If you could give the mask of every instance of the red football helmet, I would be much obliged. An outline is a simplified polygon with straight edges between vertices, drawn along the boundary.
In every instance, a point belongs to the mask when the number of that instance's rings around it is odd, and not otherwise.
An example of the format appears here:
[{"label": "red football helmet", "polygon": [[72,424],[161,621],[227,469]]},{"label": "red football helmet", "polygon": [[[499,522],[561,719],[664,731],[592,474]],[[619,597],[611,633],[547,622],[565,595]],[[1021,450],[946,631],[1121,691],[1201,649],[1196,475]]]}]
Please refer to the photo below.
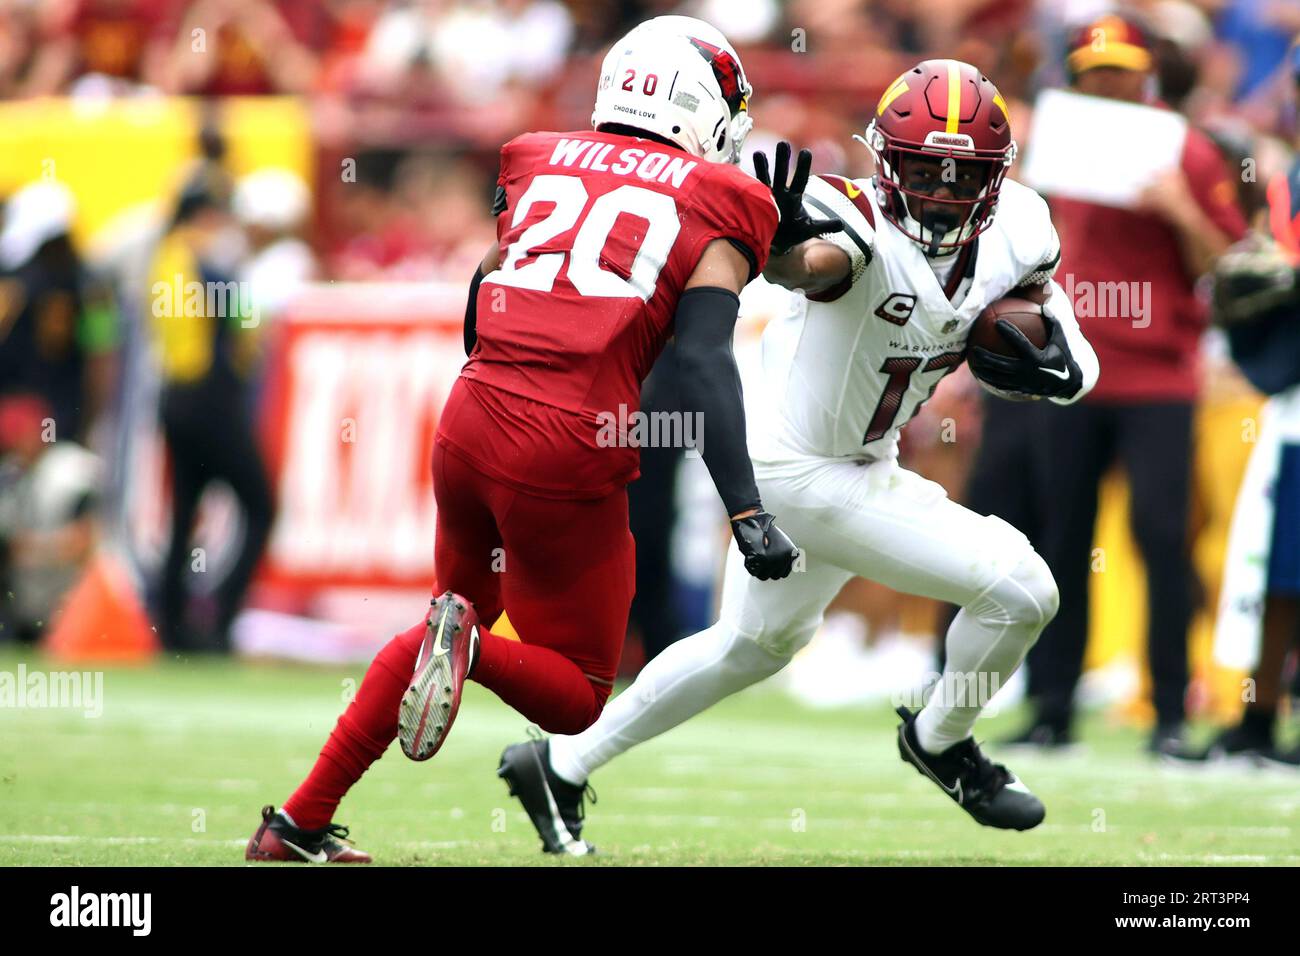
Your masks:
[{"label": "red football helmet", "polygon": [[[994,84],[970,64],[950,59],[926,60],[897,78],[884,92],[862,142],[872,151],[877,163],[875,182],[883,215],[932,257],[946,254],[970,242],[991,225],[1004,175],[1015,159],[1017,147],[1012,139],[1006,105]],[[905,176],[904,167],[910,157],[920,157],[933,162],[912,164],[923,176]],[[947,185],[950,198],[936,198],[932,193]]]}]

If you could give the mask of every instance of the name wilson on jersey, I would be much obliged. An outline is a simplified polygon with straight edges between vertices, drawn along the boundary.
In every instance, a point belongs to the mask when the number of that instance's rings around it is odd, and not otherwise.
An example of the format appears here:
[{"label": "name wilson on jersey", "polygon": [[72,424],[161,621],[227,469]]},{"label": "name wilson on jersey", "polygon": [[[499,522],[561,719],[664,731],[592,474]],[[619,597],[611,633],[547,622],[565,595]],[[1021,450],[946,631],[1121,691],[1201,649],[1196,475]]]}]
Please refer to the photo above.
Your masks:
[{"label": "name wilson on jersey", "polygon": [[697,161],[636,147],[620,148],[612,164],[609,159],[617,148],[617,144],[578,139],[559,139],[549,161],[550,166],[573,167],[623,176],[635,176],[640,179],[665,184],[671,181],[674,188],[680,188],[690,172],[698,166]]}]

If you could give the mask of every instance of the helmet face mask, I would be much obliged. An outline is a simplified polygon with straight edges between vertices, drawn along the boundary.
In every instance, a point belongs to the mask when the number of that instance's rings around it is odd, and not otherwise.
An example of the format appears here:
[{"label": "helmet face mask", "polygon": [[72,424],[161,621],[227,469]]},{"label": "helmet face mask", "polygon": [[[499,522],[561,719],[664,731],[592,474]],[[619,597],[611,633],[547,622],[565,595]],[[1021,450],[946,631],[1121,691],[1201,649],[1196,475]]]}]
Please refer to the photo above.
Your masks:
[{"label": "helmet face mask", "polygon": [[598,129],[607,124],[619,124],[654,134],[708,161],[738,163],[743,144],[753,125],[747,109],[752,92],[737,55],[720,32],[702,21],[680,16],[657,17],[636,27],[611,48],[604,61],[591,125]]},{"label": "helmet face mask", "polygon": [[1016,145],[1011,138],[1004,104],[995,87],[972,66],[952,60],[927,61],[899,77],[887,90],[863,141],[878,164],[875,179],[881,213],[930,257],[947,255],[968,244],[992,224],[1003,178],[1016,157]]}]

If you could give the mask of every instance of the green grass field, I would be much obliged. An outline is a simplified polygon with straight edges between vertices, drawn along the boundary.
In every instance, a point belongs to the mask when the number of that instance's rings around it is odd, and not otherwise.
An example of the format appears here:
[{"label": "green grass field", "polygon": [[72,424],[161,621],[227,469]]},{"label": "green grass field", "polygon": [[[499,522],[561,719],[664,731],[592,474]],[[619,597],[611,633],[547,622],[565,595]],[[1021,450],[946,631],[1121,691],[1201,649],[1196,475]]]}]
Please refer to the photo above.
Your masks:
[{"label": "green grass field", "polygon": [[[397,865],[806,864],[1294,865],[1300,861],[1300,775],[1278,771],[1247,773],[1164,768],[1141,756],[1139,732],[1112,730],[1093,720],[1084,730],[1088,753],[1065,757],[1020,757],[1007,761],[1048,804],[1048,820],[1030,834],[1002,833],[979,827],[896,756],[893,713],[885,705],[810,712],[773,687],[757,687],[602,769],[594,780],[601,802],[588,810],[588,834],[602,854],[585,862],[544,858],[531,827],[493,772],[502,747],[524,736],[525,721],[479,687],[470,684],[452,737],[434,761],[412,765],[395,745],[344,801],[338,817],[378,862]],[[348,680],[359,681],[363,669],[308,669],[283,665],[195,661],[105,672],[103,715],[91,720],[75,710],[0,708],[0,865],[238,865],[263,803],[281,803],[308,769],[342,706]],[[980,739],[993,739],[1010,728],[1016,714],[980,721]],[[20,657],[0,655],[0,671],[16,672]],[[28,670],[49,666],[27,658]]]}]

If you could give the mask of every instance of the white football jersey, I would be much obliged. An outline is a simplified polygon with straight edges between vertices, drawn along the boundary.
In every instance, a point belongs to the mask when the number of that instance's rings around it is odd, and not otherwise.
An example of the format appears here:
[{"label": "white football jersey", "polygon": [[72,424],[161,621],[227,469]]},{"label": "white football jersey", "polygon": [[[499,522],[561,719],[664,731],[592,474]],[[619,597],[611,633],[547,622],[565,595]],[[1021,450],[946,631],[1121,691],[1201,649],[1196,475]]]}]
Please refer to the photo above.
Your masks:
[{"label": "white football jersey", "polygon": [[[746,382],[750,452],[757,461],[779,461],[795,456],[876,460],[896,456],[898,432],[931,395],[941,379],[963,361],[970,327],[983,309],[1019,286],[1049,280],[1060,258],[1059,242],[1045,202],[1034,190],[1005,179],[992,225],[970,246],[941,260],[939,272],[949,272],[947,289],[920,248],[880,214],[872,182],[827,175],[810,178],[804,206],[814,218],[835,216],[845,222],[844,232],[824,236],[850,254],[851,275],[841,287],[813,297],[791,296],[789,313],[770,322],[761,337],[761,380]],[[1089,390],[1096,379],[1096,357],[1079,332],[1067,297],[1056,285],[1050,302],[1084,374],[1084,386],[1071,402]]]}]

